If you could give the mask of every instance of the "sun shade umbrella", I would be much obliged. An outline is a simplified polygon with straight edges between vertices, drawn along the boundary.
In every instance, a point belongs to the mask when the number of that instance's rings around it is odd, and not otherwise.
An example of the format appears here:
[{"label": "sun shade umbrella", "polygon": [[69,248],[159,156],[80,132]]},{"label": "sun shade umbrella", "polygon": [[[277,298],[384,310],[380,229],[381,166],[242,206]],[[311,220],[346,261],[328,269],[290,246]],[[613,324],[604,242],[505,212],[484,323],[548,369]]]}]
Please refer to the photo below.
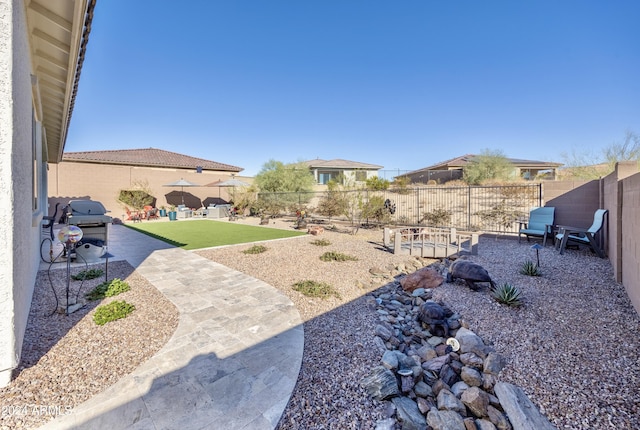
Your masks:
[{"label": "sun shade umbrella", "polygon": [[[231,179],[223,181],[216,181],[205,185],[205,186],[210,187],[246,187],[251,185],[247,183],[234,178]],[[219,196],[217,197],[220,197],[220,193]]]},{"label": "sun shade umbrella", "polygon": [[181,197],[182,203],[184,206],[184,192],[183,188],[186,187],[196,187],[200,186],[200,185],[190,182],[181,178],[180,180],[172,182],[173,183],[163,185],[163,186],[170,187],[180,187],[181,189]]}]

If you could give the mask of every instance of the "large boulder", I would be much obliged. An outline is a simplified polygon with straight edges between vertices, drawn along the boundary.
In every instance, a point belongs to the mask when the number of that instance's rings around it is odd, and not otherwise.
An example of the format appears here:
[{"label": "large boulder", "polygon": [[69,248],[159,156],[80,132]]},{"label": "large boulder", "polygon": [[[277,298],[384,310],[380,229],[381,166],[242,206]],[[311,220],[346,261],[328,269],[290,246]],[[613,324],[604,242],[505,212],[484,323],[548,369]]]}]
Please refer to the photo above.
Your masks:
[{"label": "large boulder", "polygon": [[444,280],[443,276],[439,272],[432,268],[428,267],[425,267],[407,275],[400,280],[400,283],[403,289],[408,292],[412,292],[418,288],[431,289],[435,288],[442,284]]}]

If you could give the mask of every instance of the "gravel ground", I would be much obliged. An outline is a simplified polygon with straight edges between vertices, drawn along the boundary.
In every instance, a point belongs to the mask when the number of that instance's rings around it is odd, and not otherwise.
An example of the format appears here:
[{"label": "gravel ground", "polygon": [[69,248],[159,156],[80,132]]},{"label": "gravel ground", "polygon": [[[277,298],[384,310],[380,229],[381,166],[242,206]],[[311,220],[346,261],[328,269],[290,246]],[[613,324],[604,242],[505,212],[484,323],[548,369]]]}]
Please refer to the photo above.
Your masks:
[{"label": "gravel ground", "polygon": [[[89,303],[81,309],[69,315],[54,313],[56,304],[46,271],[38,273],[20,364],[14,373],[15,379],[6,387],[0,389],[0,404],[2,408],[0,428],[7,429],[36,428],[104,390],[150,357],[166,343],[177,327],[178,317],[177,309],[154,287],[133,271],[133,267],[125,262],[110,262],[109,267],[109,279],[118,278],[126,281],[132,289],[115,297]],[[97,306],[109,303],[114,300],[124,300],[137,308],[128,317],[99,326],[94,323],[92,318]],[[65,296],[66,268],[51,270],[51,279],[60,299]],[[102,276],[93,280],[85,281],[80,293],[80,298],[104,280]],[[76,293],[81,281],[71,281],[71,292]],[[73,275],[82,269],[72,269]],[[105,268],[102,263],[95,268]]]},{"label": "gravel ground", "polygon": [[[434,297],[462,315],[473,330],[505,356],[508,362],[499,379],[519,385],[559,429],[640,429],[640,405],[637,395],[640,385],[640,318],[630,303],[623,286],[613,281],[610,264],[587,251],[568,250],[562,257],[550,246],[540,252],[542,277],[528,277],[518,273],[522,262],[536,258],[529,246],[512,240],[481,238],[479,255],[471,258],[485,267],[497,283],[511,282],[523,291],[525,306],[515,309],[499,305],[490,298],[486,288],[474,293],[462,284],[443,284],[434,291]],[[295,390],[279,424],[278,429],[374,429],[376,421],[388,416],[387,404],[370,400],[358,383],[382,357],[373,340],[377,319],[369,292],[390,281],[371,277],[369,269],[402,263],[410,257],[390,255],[381,245],[382,231],[360,229],[356,235],[326,231],[317,237],[311,236],[268,242],[266,253],[251,255],[241,253],[252,245],[241,245],[198,251],[202,255],[268,282],[288,296],[298,308],[305,324],[305,343],[302,367]],[[137,309],[130,317],[99,327],[91,320],[94,304],[68,316],[49,315],[55,306],[46,277],[39,275],[17,379],[0,391],[0,403],[3,407],[1,428],[32,428],[50,419],[55,413],[21,413],[26,406],[57,405],[62,409],[81,403],[128,373],[165,344],[177,325],[177,310],[125,262],[113,262],[109,270],[111,276],[128,280],[133,290],[118,297],[135,304]],[[293,290],[292,283],[307,279],[329,283],[340,292],[340,298],[311,299]],[[336,251],[356,257],[358,261],[323,262],[318,257],[326,251]],[[291,222],[275,221],[269,227],[291,228]],[[323,247],[310,244],[318,238],[332,243]],[[237,222],[257,223],[251,219]]]},{"label": "gravel ground", "polygon": [[[498,284],[508,282],[520,288],[524,297],[524,307],[512,308],[497,304],[485,288],[475,293],[462,284],[444,284],[434,290],[434,299],[442,302],[461,315],[474,331],[506,357],[508,363],[499,379],[519,385],[558,429],[640,429],[640,333],[640,318],[628,299],[623,286],[614,281],[610,263],[587,250],[568,250],[561,256],[550,246],[540,252],[542,277],[530,277],[519,273],[521,265],[528,260],[535,261],[535,253],[528,244],[502,238],[481,238],[479,254],[470,258],[483,266]],[[268,282],[292,299],[305,321],[305,343],[303,364],[295,390],[279,425],[279,429],[373,429],[376,421],[386,416],[386,405],[371,401],[359,384],[362,377],[379,362],[381,355],[372,342],[377,321],[367,293],[386,281],[370,281],[369,269],[408,260],[384,251],[381,246],[382,232],[359,229],[357,236],[326,231],[319,238],[329,240],[332,245],[325,247],[310,245],[317,238],[312,236],[268,243],[266,253],[249,256],[242,253],[250,245],[241,245],[198,252],[204,256]],[[327,282],[340,292],[342,299],[310,299],[291,289],[292,283],[305,279]],[[317,258],[328,249],[357,257],[358,261],[325,263]]]}]

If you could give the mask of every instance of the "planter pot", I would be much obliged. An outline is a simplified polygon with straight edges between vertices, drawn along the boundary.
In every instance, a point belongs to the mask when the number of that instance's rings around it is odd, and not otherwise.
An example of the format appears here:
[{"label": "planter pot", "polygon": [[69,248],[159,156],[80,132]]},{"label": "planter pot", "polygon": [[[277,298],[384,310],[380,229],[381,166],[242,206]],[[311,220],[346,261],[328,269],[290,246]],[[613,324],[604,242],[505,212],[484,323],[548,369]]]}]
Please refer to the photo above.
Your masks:
[{"label": "planter pot", "polygon": [[161,209],[160,208],[159,213],[161,217],[165,217],[167,216],[167,212],[166,209]]},{"label": "planter pot", "polygon": [[177,212],[175,211],[170,211],[169,213],[168,211],[169,220],[172,221],[177,220]]}]

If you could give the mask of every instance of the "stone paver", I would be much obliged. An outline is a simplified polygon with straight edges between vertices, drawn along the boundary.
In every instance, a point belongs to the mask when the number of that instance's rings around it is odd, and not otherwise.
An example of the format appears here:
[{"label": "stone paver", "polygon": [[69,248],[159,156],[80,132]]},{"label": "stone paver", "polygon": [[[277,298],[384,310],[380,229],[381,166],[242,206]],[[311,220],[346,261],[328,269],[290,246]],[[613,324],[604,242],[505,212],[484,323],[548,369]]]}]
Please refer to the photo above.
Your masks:
[{"label": "stone paver", "polygon": [[40,428],[47,429],[214,429],[272,429],[276,426],[293,390],[302,361],[303,331],[300,315],[290,300],[268,284],[184,250],[172,247],[160,241],[119,226],[113,226],[109,238],[109,251],[118,259],[126,259],[151,283],[179,308],[180,316],[178,328],[166,345],[150,359],[102,393],[79,405],[70,415],[60,417]]}]

